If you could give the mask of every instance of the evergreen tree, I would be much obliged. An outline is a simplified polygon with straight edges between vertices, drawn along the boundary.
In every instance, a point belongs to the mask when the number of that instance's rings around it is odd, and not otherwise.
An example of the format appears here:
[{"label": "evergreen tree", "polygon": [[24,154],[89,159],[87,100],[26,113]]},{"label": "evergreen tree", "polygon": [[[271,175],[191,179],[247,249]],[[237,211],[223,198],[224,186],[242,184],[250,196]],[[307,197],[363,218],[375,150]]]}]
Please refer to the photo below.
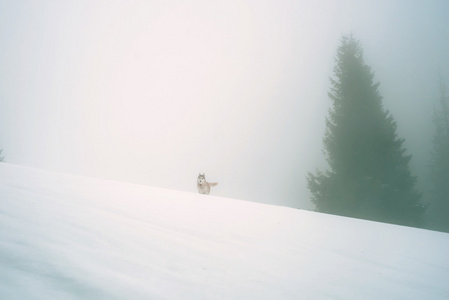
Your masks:
[{"label": "evergreen tree", "polygon": [[369,66],[364,63],[362,49],[358,41],[351,35],[342,37],[337,53],[331,90],[328,94],[333,103],[326,121],[326,132],[323,140],[325,157],[331,169],[324,172],[309,173],[307,177],[308,186],[317,211],[384,222],[413,226],[422,226],[425,208],[420,203],[421,194],[414,189],[416,177],[412,176],[408,166],[411,156],[405,154],[404,139],[398,138],[396,131],[397,125],[390,113],[383,108],[382,99],[378,91],[378,83],[374,83],[374,75]]},{"label": "evergreen tree", "polygon": [[434,110],[434,119],[435,131],[433,139],[433,143],[431,167],[431,180],[432,184],[431,195],[431,208],[429,213],[431,219],[430,223],[432,229],[440,230],[449,232],[449,98],[446,93],[445,87],[440,81],[440,99],[438,108]]}]

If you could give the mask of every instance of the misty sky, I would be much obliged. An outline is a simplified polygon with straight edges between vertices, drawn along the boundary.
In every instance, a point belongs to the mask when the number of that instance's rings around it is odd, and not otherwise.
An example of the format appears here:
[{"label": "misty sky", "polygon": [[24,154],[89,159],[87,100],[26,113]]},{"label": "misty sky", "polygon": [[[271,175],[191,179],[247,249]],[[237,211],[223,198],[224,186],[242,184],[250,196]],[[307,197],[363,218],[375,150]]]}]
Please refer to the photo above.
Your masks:
[{"label": "misty sky", "polygon": [[386,108],[392,112],[409,153],[413,154],[412,171],[426,169],[432,132],[431,125],[432,106],[438,95],[438,73],[449,83],[449,1],[287,1],[281,0],[231,1],[4,1],[0,0],[0,145],[6,162],[76,174],[195,192],[198,172],[205,172],[208,180],[220,183],[210,194],[254,201],[311,209],[305,178],[307,172],[327,167],[321,152],[325,121],[331,102],[327,95],[336,52],[341,35],[351,33],[361,42],[367,64],[372,67]]}]

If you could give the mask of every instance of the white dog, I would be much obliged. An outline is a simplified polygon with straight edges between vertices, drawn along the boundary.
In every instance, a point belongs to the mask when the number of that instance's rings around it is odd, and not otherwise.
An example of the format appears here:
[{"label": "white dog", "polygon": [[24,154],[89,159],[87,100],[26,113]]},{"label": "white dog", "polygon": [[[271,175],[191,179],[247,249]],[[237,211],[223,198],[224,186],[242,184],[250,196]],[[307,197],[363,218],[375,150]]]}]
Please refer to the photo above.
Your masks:
[{"label": "white dog", "polygon": [[200,194],[207,194],[207,196],[210,192],[210,187],[215,186],[219,183],[210,183],[206,181],[204,172],[203,174],[200,173],[197,179],[197,184],[198,190]]}]

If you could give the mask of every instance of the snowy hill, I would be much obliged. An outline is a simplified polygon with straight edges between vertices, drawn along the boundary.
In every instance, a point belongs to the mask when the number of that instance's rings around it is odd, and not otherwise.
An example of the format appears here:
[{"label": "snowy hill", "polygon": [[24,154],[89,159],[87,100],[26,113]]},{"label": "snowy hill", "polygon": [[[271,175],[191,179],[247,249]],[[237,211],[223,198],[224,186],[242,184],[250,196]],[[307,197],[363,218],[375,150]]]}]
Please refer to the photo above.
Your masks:
[{"label": "snowy hill", "polygon": [[449,299],[449,234],[383,224],[237,200],[67,175],[0,163],[0,299],[272,299]]}]

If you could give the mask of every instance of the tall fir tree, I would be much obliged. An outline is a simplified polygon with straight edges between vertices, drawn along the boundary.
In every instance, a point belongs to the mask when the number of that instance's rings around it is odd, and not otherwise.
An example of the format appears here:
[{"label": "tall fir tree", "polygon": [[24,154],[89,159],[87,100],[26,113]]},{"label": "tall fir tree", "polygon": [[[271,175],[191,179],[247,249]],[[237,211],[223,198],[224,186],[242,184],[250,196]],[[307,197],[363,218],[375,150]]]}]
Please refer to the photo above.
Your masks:
[{"label": "tall fir tree", "polygon": [[415,190],[416,177],[412,176],[408,164],[412,156],[405,154],[404,139],[398,138],[396,131],[397,125],[390,113],[383,108],[382,99],[378,91],[378,83],[374,83],[374,75],[369,66],[364,63],[362,49],[359,42],[351,35],[343,36],[337,52],[334,76],[331,80],[331,89],[328,94],[333,103],[326,121],[326,129],[323,141],[325,157],[331,169],[323,172],[317,170],[315,174],[309,173],[307,177],[308,187],[312,195],[312,201],[316,206],[316,211],[397,224],[419,227],[423,225],[425,208],[420,204],[421,194]]},{"label": "tall fir tree", "polygon": [[435,130],[433,138],[433,144],[431,160],[431,180],[432,186],[430,196],[431,202],[431,206],[429,210],[430,228],[447,232],[449,232],[449,98],[446,92],[445,86],[440,79],[440,98],[438,106],[434,111],[434,119]]}]

